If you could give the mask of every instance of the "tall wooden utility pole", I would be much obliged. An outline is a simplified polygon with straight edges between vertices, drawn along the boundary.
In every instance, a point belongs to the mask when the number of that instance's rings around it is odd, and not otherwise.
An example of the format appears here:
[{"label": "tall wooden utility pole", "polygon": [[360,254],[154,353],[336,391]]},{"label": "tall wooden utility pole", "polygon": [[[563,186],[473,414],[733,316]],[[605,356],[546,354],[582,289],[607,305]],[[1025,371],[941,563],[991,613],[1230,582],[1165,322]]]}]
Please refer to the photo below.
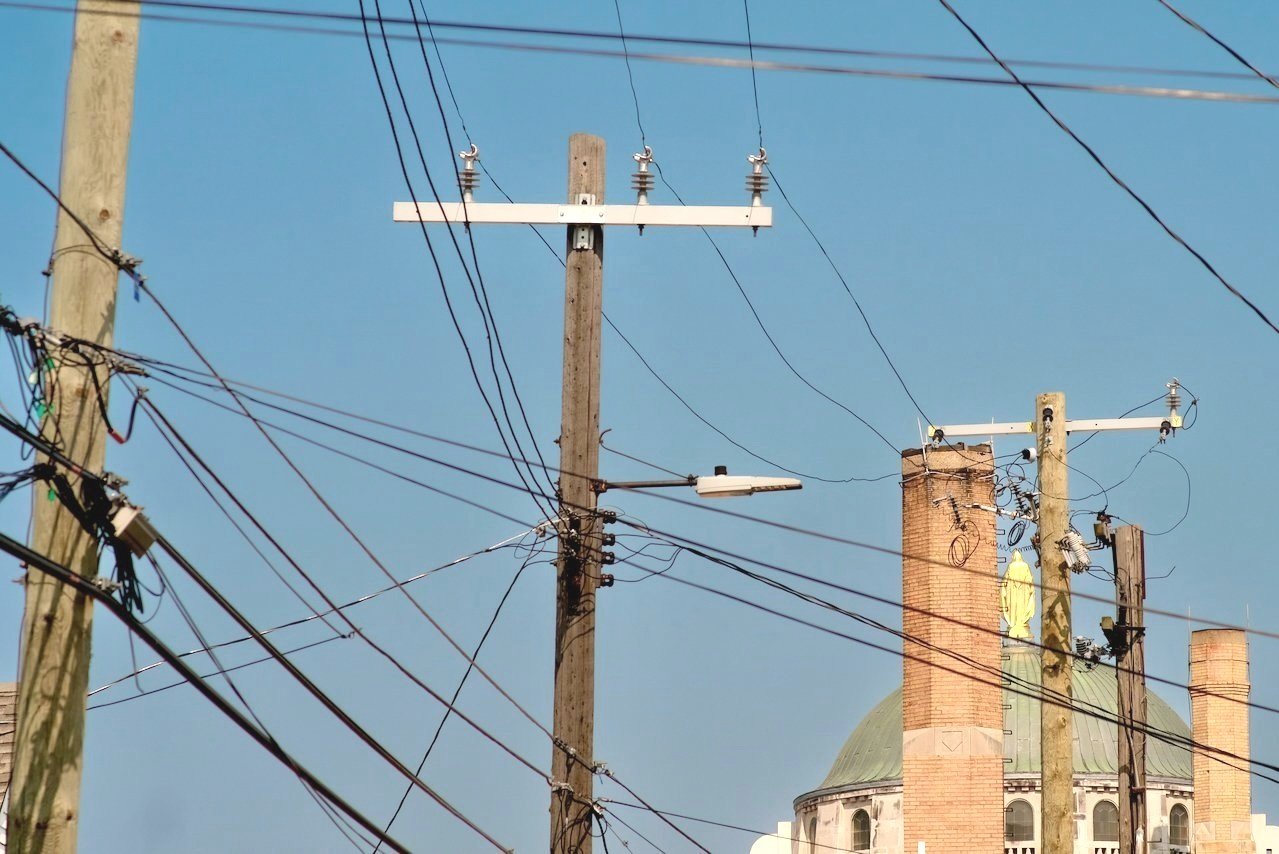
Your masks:
[{"label": "tall wooden utility pole", "polygon": [[[1073,721],[1070,707],[1072,662],[1071,635],[1070,568],[1061,545],[1070,529],[1069,514],[1066,438],[1069,433],[1132,430],[1158,430],[1161,443],[1181,427],[1179,383],[1175,378],[1167,384],[1167,416],[1067,420],[1063,393],[1046,393],[1036,397],[1033,421],[961,424],[929,427],[929,439],[937,444],[957,437],[1035,434],[1037,439],[1038,483],[1038,530],[1035,541],[1041,567],[1042,687],[1045,695],[1065,700],[1061,703],[1041,703],[1042,799],[1042,854],[1072,854],[1074,845],[1073,768]],[[1082,543],[1076,538],[1075,546],[1082,548]],[[1116,545],[1117,566],[1120,550]],[[1141,709],[1144,715],[1144,692]]]},{"label": "tall wooden utility pole", "polygon": [[[570,225],[567,230],[560,478],[561,514],[557,574],[553,732],[558,741],[552,760],[551,854],[590,854],[592,846],[595,624],[596,591],[601,568],[602,526],[595,510],[599,455],[601,326],[604,229],[593,225]],[[605,186],[605,142],[599,137],[575,133],[568,142],[568,198],[569,204],[602,205]]]},{"label": "tall wooden utility pole", "polygon": [[1071,677],[1073,671],[1070,588],[1071,573],[1059,544],[1069,529],[1069,515],[1065,396],[1061,393],[1045,393],[1035,397],[1034,426],[1037,439],[1039,508],[1037,546],[1041,569],[1042,687],[1045,695],[1065,699],[1065,704],[1041,702],[1042,814],[1043,854],[1070,854],[1074,851],[1073,722],[1069,704],[1072,694]]},{"label": "tall wooden utility pole", "polygon": [[1118,683],[1118,713],[1120,730],[1118,734],[1120,854],[1145,854],[1147,849],[1146,830],[1146,743],[1147,703],[1144,670],[1144,612],[1145,584],[1144,535],[1141,527],[1128,525],[1116,529],[1114,543],[1117,620],[1112,633]]},{"label": "tall wooden utility pole", "polygon": [[[595,604],[603,552],[602,522],[596,513],[598,481],[603,235],[605,228],[686,227],[768,228],[772,226],[772,209],[761,202],[767,183],[765,150],[747,157],[752,169],[747,178],[748,206],[650,205],[652,149],[633,155],[638,171],[632,174],[635,204],[605,204],[605,142],[596,136],[575,133],[569,140],[568,204],[476,202],[478,148],[459,154],[465,165],[458,179],[463,201],[414,201],[394,203],[393,218],[398,222],[450,224],[567,225],[566,287],[562,408],[559,542],[555,652],[551,828],[551,854],[589,854],[592,849],[594,745]],[[656,485],[684,485],[683,481]]]},{"label": "tall wooden utility pole", "polygon": [[[8,821],[9,852],[67,854],[76,851],[92,615],[91,600],[38,573],[27,573],[14,762]],[[67,207],[85,222],[107,247],[117,248],[121,239],[141,4],[116,0],[78,0],[65,109],[60,194]],[[95,249],[79,226],[59,210],[53,255],[49,326],[72,336],[111,345],[119,268]],[[47,385],[56,390],[43,426],[47,437],[57,427],[61,451],[90,471],[100,471],[104,463],[106,430],[101,418],[97,390],[87,368],[64,365]],[[48,501],[44,490],[35,491],[31,545],[37,551],[89,578],[97,574],[97,543],[60,503]],[[98,377],[105,394],[106,377]]]}]

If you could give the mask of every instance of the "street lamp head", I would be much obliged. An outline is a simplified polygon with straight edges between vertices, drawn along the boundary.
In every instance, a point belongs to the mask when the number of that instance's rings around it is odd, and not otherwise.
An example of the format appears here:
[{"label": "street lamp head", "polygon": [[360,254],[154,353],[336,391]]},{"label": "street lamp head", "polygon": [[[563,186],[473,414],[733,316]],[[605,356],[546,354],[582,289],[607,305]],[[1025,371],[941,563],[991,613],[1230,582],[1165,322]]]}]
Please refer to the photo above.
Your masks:
[{"label": "street lamp head", "polygon": [[729,476],[726,467],[717,465],[714,476],[698,476],[694,485],[697,495],[707,498],[719,498],[747,496],[760,492],[795,490],[802,488],[802,481],[794,478],[743,476]]}]

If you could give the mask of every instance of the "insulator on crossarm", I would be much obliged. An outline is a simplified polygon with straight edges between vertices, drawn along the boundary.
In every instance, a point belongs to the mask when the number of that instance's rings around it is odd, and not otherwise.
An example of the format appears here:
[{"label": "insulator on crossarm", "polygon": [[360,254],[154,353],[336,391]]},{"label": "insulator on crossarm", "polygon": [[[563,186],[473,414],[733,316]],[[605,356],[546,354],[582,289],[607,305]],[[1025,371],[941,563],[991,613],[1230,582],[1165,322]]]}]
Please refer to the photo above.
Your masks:
[{"label": "insulator on crossarm", "polygon": [[[654,161],[653,152],[650,146],[645,145],[643,152],[633,154],[633,158],[637,163],[637,171],[632,174],[632,187],[637,193],[637,205],[642,206],[648,204],[648,195],[654,186],[654,175],[649,170]],[[642,236],[644,227],[641,223],[638,228]]]},{"label": "insulator on crossarm", "polygon": [[459,157],[464,163],[463,169],[458,171],[458,182],[464,203],[473,201],[473,192],[480,182],[480,174],[476,168],[476,164],[480,157],[478,148],[473,142],[468,151],[459,152]]},{"label": "insulator on crossarm", "polygon": [[753,170],[746,176],[746,189],[751,195],[751,206],[762,206],[762,194],[768,190],[768,177],[763,170],[768,161],[766,150],[761,147],[758,154],[748,155],[747,159]]}]

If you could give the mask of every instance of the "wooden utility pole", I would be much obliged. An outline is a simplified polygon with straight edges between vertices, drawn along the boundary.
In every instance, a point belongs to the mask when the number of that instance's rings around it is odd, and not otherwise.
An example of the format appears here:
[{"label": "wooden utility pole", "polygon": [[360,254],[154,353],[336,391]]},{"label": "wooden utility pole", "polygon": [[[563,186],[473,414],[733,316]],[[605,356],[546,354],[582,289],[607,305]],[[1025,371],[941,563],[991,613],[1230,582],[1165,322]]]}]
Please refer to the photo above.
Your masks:
[{"label": "wooden utility pole", "polygon": [[[1042,684],[1043,693],[1064,703],[1041,703],[1042,827],[1043,854],[1072,854],[1074,847],[1073,770],[1073,721],[1070,707],[1072,662],[1071,631],[1070,569],[1061,546],[1069,527],[1068,477],[1066,437],[1071,432],[1157,430],[1162,443],[1181,427],[1179,382],[1175,378],[1166,384],[1168,413],[1164,416],[1067,421],[1063,393],[1043,393],[1036,398],[1033,421],[930,425],[928,435],[935,444],[958,437],[1034,434],[1037,439],[1038,481],[1038,531],[1035,538],[1041,568]],[[1127,545],[1129,553],[1141,554],[1140,530],[1136,530],[1136,545]],[[1133,711],[1145,715],[1144,685],[1142,681],[1139,705]],[[1132,602],[1140,621],[1141,606],[1139,597]],[[1144,759],[1135,763],[1144,782]],[[1116,545],[1117,572],[1121,557],[1121,547]],[[1130,662],[1141,662],[1139,647]],[[1144,569],[1135,584],[1144,586]],[[1128,557],[1130,567],[1138,566]]]},{"label": "wooden utility pole", "polygon": [[[7,824],[10,854],[69,854],[76,850],[93,601],[38,572],[26,576],[14,765]],[[86,223],[107,247],[118,248],[121,239],[141,4],[116,0],[78,0],[66,101],[60,186],[63,203]],[[110,346],[119,269],[93,247],[81,228],[61,209],[57,220],[52,267],[49,326],[67,334]],[[71,365],[59,368],[47,385],[56,390],[42,428],[49,438],[56,426],[61,451],[90,471],[99,472],[104,464],[106,431],[90,369]],[[88,578],[97,575],[97,543],[65,508],[39,489],[33,498],[32,548]],[[105,371],[98,378],[105,395]],[[65,472],[77,487],[76,475]]]},{"label": "wooden utility pole", "polygon": [[[560,504],[553,726],[556,743],[552,761],[551,854],[591,852],[594,704],[595,603],[602,562],[603,528],[596,513],[599,457],[601,295],[604,228],[686,227],[771,228],[773,210],[761,203],[767,182],[765,150],[747,157],[752,169],[747,178],[749,206],[650,205],[652,149],[633,155],[639,171],[632,174],[635,204],[605,204],[605,141],[595,136],[575,133],[569,140],[568,204],[476,202],[478,148],[460,154],[465,164],[459,180],[464,201],[420,200],[394,203],[393,218],[398,222],[450,224],[567,225],[566,285],[561,446]],[[686,485],[682,480],[655,485]]]},{"label": "wooden utility pole", "polygon": [[[557,743],[552,755],[551,854],[590,854],[592,846],[593,794],[595,619],[596,590],[601,568],[602,525],[595,511],[599,453],[601,321],[603,268],[603,228],[593,225],[570,225],[567,231],[560,482],[561,514],[557,577],[553,727]],[[569,204],[602,205],[605,186],[605,142],[599,137],[576,133],[570,138],[568,156]]]},{"label": "wooden utility pole", "polygon": [[1074,854],[1073,743],[1071,700],[1072,650],[1070,584],[1070,570],[1059,545],[1069,528],[1068,475],[1066,464],[1066,414],[1064,393],[1047,393],[1036,396],[1034,415],[1039,477],[1039,511],[1037,545],[1041,570],[1042,688],[1045,695],[1065,700],[1065,704],[1041,702],[1042,812],[1043,854]]},{"label": "wooden utility pole", "polygon": [[1117,620],[1113,630],[1118,688],[1119,731],[1118,735],[1120,854],[1146,854],[1146,743],[1147,703],[1144,670],[1144,626],[1143,605],[1145,593],[1144,535],[1141,527],[1128,525],[1116,529],[1114,543]]}]

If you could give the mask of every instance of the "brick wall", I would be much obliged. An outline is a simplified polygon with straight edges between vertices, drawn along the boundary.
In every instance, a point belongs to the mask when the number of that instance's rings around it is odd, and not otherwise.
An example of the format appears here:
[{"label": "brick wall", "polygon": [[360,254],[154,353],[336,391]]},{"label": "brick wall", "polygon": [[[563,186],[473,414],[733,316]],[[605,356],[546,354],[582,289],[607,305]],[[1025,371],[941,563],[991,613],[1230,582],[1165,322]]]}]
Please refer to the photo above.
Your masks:
[{"label": "brick wall", "polygon": [[1189,648],[1190,688],[1193,737],[1196,743],[1214,747],[1245,758],[1241,760],[1223,756],[1219,757],[1240,768],[1229,767],[1198,748],[1193,751],[1195,802],[1194,826],[1195,850],[1199,854],[1250,854],[1256,850],[1251,840],[1251,781],[1246,760],[1250,755],[1248,706],[1234,700],[1247,700],[1250,692],[1247,640],[1243,630],[1212,630],[1193,631]]},{"label": "brick wall", "polygon": [[13,751],[16,710],[16,683],[0,683],[0,794],[7,791],[12,769],[12,755]]},{"label": "brick wall", "polygon": [[[995,515],[964,506],[973,503],[993,505],[993,460],[989,445],[906,451],[902,455],[903,583],[903,624],[905,633],[973,660],[971,665],[906,639],[903,675],[903,851],[914,852],[922,840],[930,854],[993,854],[1003,851],[1003,710],[999,677],[1001,662]],[[980,627],[981,631],[910,611],[911,606]]]}]

